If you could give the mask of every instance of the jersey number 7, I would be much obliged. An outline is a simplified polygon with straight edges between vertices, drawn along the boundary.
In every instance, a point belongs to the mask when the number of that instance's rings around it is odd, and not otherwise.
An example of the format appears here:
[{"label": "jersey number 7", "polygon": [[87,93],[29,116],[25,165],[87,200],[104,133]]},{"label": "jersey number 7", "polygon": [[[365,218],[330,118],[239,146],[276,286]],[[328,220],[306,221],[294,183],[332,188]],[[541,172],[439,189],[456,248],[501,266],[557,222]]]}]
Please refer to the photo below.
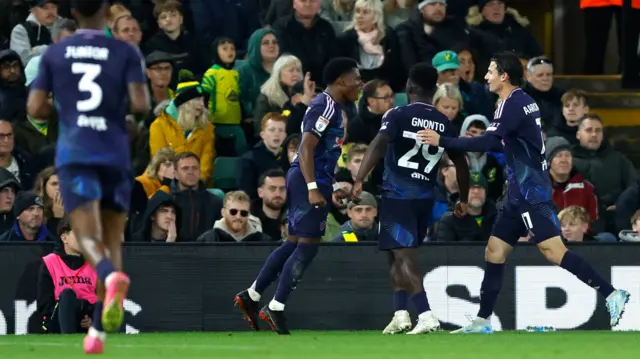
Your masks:
[{"label": "jersey number 7", "polygon": [[445,149],[439,146],[437,153],[433,154],[429,153],[429,145],[424,145],[415,137],[416,133],[405,132],[402,137],[415,139],[415,146],[398,159],[398,166],[411,169],[418,169],[420,163],[409,161],[420,152],[425,160],[428,162],[424,170],[425,173],[430,173],[436,166],[439,162]]}]

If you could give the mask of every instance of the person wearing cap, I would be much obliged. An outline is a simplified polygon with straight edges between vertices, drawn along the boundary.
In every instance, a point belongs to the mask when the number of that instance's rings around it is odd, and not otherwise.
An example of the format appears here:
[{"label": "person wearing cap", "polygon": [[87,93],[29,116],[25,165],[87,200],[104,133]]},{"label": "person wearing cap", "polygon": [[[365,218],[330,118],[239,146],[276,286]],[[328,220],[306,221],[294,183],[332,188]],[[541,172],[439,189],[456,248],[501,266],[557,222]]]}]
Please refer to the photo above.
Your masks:
[{"label": "person wearing cap", "polygon": [[470,174],[470,185],[467,215],[461,218],[454,215],[450,212],[445,214],[441,219],[438,228],[436,236],[436,240],[440,242],[453,242],[464,241],[487,242],[491,233],[493,225],[497,216],[496,204],[492,201],[487,199],[487,194],[488,182],[481,172],[472,171]]},{"label": "person wearing cap", "polygon": [[378,226],[375,220],[377,213],[377,202],[374,196],[368,192],[363,191],[360,196],[360,201],[357,203],[350,201],[347,206],[348,212],[347,212],[350,219],[341,226],[341,233],[337,235],[333,238],[332,242],[345,242],[350,243],[368,241],[377,241],[378,237]]},{"label": "person wearing cap", "polygon": [[58,16],[58,1],[54,0],[30,0],[31,12],[24,23],[16,25],[12,30],[10,40],[10,48],[18,53],[24,65],[28,64],[31,58],[42,54],[47,47],[52,43],[52,39],[51,30],[56,22],[62,21],[62,18]]},{"label": "person wearing cap", "polygon": [[50,234],[44,224],[44,207],[42,199],[33,191],[25,191],[18,194],[15,199],[13,211],[15,221],[12,228],[0,236],[0,242],[17,241],[53,241],[54,239]]},{"label": "person wearing cap", "polygon": [[434,56],[440,51],[452,48],[458,44],[470,44],[470,36],[465,30],[465,26],[461,26],[460,22],[447,16],[447,0],[423,0],[418,3],[417,9],[411,14],[409,19],[397,26],[396,30],[399,40],[403,64],[406,72],[415,64],[421,62],[431,62]]},{"label": "person wearing cap", "polygon": [[160,51],[154,51],[146,56],[146,74],[149,80],[149,90],[152,102],[152,108],[156,108],[159,104],[167,100],[171,100],[175,97],[175,93],[170,87],[173,76],[174,68],[174,62],[173,55]]},{"label": "person wearing cap", "polygon": [[11,172],[4,168],[0,168],[0,235],[10,230],[14,223],[15,219],[13,212],[13,208],[16,196],[21,187],[19,183]]}]

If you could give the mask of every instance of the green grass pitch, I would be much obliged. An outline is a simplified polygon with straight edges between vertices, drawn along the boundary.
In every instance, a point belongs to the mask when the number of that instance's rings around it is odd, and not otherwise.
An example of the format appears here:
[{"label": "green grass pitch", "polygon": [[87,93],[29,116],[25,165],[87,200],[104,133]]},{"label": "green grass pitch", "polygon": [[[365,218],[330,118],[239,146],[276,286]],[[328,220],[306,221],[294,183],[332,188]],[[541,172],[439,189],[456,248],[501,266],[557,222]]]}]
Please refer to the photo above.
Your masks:
[{"label": "green grass pitch", "polygon": [[[482,358],[495,359],[541,359],[640,358],[640,334],[631,332],[589,331],[561,331],[549,333],[504,332],[487,335],[451,335],[445,332],[414,336],[404,335],[383,336],[380,332],[338,332],[295,331],[291,336],[278,336],[271,332],[197,333],[149,333],[134,335],[110,335],[105,352],[100,358],[137,359],[147,358],[154,359],[226,358],[251,359],[285,358],[314,359],[326,358],[371,359],[411,358],[464,359]],[[82,335],[57,336],[37,335],[15,336],[0,336],[0,358],[31,359],[63,359],[86,358],[81,347]]]}]

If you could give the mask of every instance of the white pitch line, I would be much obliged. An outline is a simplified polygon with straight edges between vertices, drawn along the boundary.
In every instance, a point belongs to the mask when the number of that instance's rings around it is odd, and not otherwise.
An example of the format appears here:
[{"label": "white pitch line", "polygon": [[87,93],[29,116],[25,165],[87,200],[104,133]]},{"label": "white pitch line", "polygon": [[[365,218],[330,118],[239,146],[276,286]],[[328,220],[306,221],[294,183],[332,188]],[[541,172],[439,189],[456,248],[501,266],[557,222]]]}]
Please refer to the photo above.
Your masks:
[{"label": "white pitch line", "polygon": [[[152,344],[120,344],[107,342],[105,345],[108,349],[109,347],[122,348],[155,348],[178,349],[195,348],[199,349],[222,350],[229,350],[246,351],[259,350],[259,347],[222,345],[208,344]],[[25,346],[36,347],[40,346],[45,347],[76,347],[81,348],[82,344],[77,344],[57,342],[30,342],[0,341],[0,346]]]}]

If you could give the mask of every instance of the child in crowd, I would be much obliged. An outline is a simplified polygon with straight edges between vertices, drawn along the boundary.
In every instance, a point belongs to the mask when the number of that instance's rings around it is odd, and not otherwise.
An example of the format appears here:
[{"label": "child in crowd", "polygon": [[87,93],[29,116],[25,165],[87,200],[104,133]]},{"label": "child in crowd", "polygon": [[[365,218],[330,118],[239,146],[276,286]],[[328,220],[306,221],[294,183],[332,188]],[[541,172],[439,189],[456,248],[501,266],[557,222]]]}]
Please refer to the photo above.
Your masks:
[{"label": "child in crowd", "polygon": [[209,95],[209,101],[208,106],[210,114],[210,119],[213,124],[220,125],[240,125],[242,117],[242,113],[240,99],[239,74],[234,68],[236,55],[236,50],[234,42],[230,38],[222,37],[215,41],[214,46],[214,58],[213,65],[206,71],[202,81],[202,87]]},{"label": "child in crowd", "polygon": [[589,227],[589,215],[587,211],[584,207],[574,206],[569,206],[559,212],[558,217],[562,227],[562,234],[565,239],[570,242],[574,242],[595,241],[595,239],[587,234]]}]

